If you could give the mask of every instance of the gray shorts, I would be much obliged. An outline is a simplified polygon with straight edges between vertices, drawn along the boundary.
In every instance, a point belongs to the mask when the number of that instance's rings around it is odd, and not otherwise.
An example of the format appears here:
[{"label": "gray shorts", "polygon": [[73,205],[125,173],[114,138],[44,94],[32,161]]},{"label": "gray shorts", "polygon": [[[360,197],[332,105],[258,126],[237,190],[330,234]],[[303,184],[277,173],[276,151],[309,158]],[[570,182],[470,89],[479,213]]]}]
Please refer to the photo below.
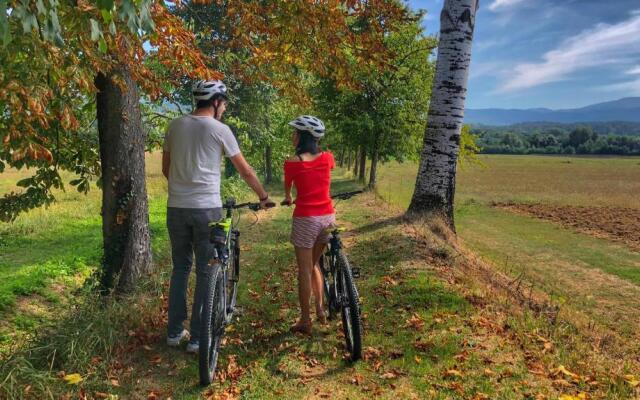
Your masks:
[{"label": "gray shorts", "polygon": [[291,242],[294,246],[304,248],[313,248],[316,243],[329,243],[330,234],[326,234],[322,231],[336,223],[335,214],[327,214],[329,215],[305,217],[293,217],[291,235]]}]

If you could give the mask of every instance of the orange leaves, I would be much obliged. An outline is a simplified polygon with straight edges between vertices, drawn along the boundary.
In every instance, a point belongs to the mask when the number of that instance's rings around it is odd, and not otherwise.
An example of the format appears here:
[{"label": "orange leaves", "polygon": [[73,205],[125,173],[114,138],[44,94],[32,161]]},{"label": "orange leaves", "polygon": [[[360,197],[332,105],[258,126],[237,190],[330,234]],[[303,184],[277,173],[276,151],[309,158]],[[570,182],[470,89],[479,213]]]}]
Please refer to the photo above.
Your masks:
[{"label": "orange leaves", "polygon": [[415,330],[419,331],[423,329],[425,325],[425,323],[423,319],[416,313],[414,313],[406,322],[406,326]]}]

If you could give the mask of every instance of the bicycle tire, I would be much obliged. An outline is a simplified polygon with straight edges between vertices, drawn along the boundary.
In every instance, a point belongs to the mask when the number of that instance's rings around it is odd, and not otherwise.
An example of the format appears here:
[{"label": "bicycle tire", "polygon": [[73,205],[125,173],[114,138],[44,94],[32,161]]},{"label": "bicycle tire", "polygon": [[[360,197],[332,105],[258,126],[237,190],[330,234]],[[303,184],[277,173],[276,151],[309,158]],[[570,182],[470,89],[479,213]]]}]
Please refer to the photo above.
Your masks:
[{"label": "bicycle tire", "polygon": [[331,272],[329,257],[328,257],[323,253],[320,258],[319,263],[321,274],[323,278],[324,304],[324,308],[329,320],[333,320],[335,318],[337,309],[336,304],[335,281],[334,276]]},{"label": "bicycle tire", "polygon": [[200,331],[199,362],[199,368],[200,384],[206,386],[212,383],[214,378],[222,336],[224,332],[224,317],[223,278],[220,264],[211,265],[210,277],[206,281],[204,302],[202,311]]},{"label": "bicycle tire", "polygon": [[231,256],[229,262],[230,269],[229,270],[229,275],[227,281],[227,314],[229,315],[233,314],[237,301],[237,292],[240,270],[240,240],[239,235],[237,235],[232,239],[231,250]]},{"label": "bicycle tire", "polygon": [[341,292],[342,308],[341,312],[343,328],[347,349],[351,355],[351,361],[356,361],[362,358],[362,327],[360,313],[359,295],[353,278],[351,268],[348,260],[345,254],[340,251],[338,257],[338,275],[339,291]]}]

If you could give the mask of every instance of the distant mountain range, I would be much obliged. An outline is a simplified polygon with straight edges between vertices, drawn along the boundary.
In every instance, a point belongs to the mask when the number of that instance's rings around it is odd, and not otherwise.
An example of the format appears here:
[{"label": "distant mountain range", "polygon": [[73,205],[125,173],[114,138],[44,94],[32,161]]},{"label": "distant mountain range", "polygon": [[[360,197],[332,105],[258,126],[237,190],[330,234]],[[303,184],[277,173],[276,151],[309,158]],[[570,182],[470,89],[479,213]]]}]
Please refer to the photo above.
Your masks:
[{"label": "distant mountain range", "polygon": [[528,122],[550,122],[565,123],[621,121],[630,122],[640,122],[640,97],[630,97],[617,100],[590,105],[583,108],[554,110],[545,108],[523,109],[465,109],[465,123],[475,125],[507,125]]}]

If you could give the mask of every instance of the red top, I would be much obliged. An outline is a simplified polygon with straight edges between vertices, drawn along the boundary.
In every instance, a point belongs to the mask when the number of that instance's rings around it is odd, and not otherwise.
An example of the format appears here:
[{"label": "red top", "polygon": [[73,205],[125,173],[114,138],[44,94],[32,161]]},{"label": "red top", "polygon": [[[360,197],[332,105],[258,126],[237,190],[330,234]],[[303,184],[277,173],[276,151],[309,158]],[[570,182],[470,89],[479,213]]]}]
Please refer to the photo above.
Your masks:
[{"label": "red top", "polygon": [[297,191],[296,206],[293,215],[295,217],[320,216],[335,213],[330,195],[331,170],[335,167],[335,163],[333,155],[329,152],[323,152],[315,159],[311,161],[285,161],[284,167],[285,175],[285,184],[288,186],[294,183]]}]

